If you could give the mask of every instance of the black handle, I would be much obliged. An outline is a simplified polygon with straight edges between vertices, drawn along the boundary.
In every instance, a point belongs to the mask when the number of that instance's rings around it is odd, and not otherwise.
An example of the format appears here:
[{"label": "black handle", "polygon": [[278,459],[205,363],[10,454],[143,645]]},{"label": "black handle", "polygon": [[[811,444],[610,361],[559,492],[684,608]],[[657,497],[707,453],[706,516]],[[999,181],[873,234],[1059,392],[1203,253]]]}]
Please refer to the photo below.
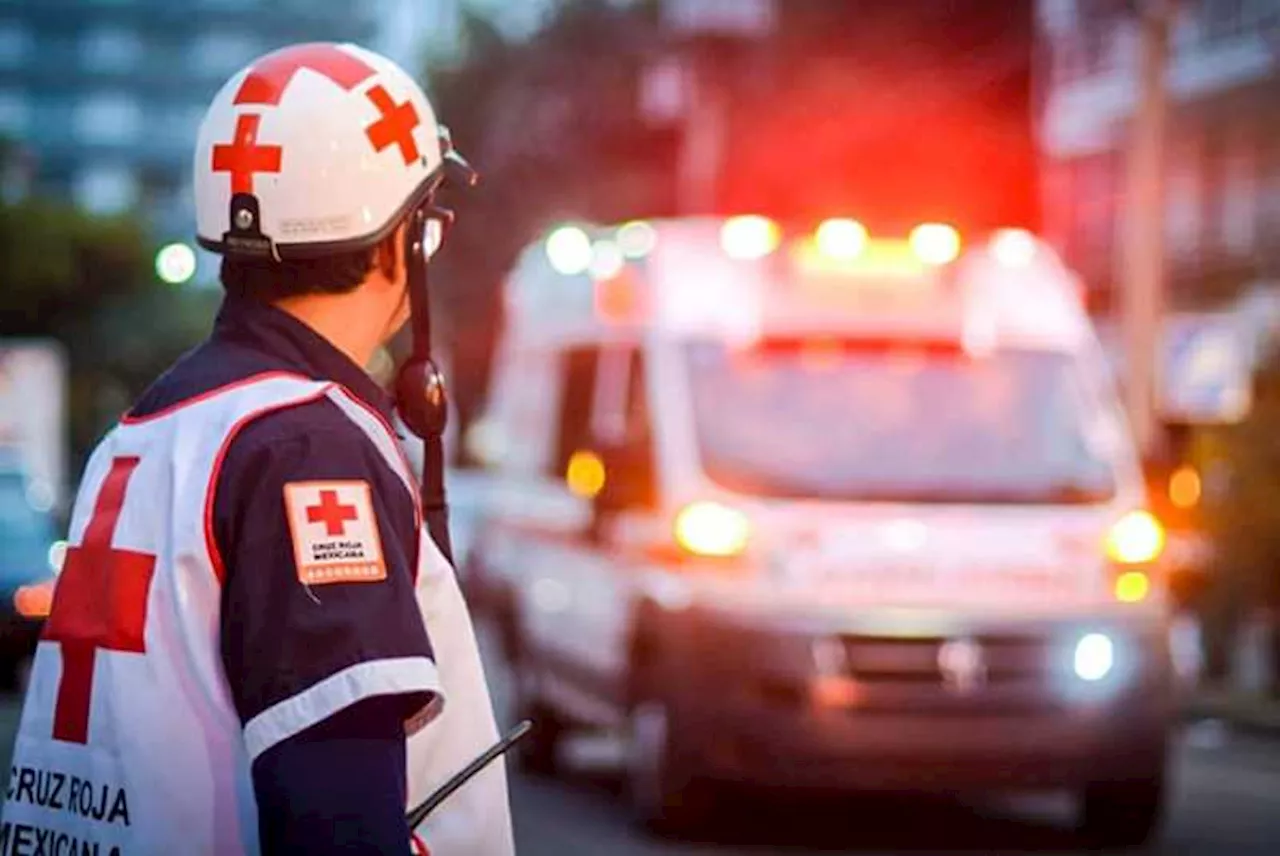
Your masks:
[{"label": "black handle", "polygon": [[406,817],[410,830],[416,829],[441,803],[487,766],[510,749],[531,730],[532,724],[531,720],[524,720],[504,735],[501,739],[446,782],[418,806],[407,813]]}]

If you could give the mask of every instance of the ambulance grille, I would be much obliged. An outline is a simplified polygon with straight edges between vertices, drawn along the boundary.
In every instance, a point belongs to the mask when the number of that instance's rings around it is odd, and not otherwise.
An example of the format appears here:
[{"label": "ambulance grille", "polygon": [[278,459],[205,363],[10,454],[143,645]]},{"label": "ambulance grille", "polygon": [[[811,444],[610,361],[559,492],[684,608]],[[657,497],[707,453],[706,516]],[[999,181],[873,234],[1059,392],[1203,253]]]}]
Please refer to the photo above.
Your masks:
[{"label": "ambulance grille", "polygon": [[1056,640],[1041,637],[1004,635],[967,637],[980,654],[979,676],[946,674],[940,664],[943,647],[951,640],[945,637],[842,636],[848,675],[856,680],[862,689],[860,712],[911,710],[916,713],[987,713],[1003,715],[1018,712],[1044,712],[1061,707],[1060,694],[1053,691],[1058,677],[1069,664]]}]

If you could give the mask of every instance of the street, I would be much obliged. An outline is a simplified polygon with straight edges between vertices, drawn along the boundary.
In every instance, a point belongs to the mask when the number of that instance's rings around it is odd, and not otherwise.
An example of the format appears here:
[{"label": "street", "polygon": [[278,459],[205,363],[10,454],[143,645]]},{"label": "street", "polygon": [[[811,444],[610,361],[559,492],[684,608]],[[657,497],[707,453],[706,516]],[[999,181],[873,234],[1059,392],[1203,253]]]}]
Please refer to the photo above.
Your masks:
[{"label": "street", "polygon": [[[817,853],[973,853],[1090,852],[1070,830],[1069,806],[1046,800],[975,805],[911,799],[831,798],[820,806],[790,803],[768,806],[763,798],[753,800],[742,813],[743,822],[723,831],[714,841],[682,844],[657,842],[632,831],[614,781],[605,776],[583,775],[568,784],[517,779],[513,791],[517,836],[523,856],[581,853],[636,854],[754,853],[794,854]],[[1277,853],[1280,835],[1280,745],[1231,738],[1224,746],[1200,748],[1184,742],[1179,754],[1177,790],[1164,840],[1148,853],[1218,856]]]},{"label": "street", "polygon": [[[629,821],[616,775],[607,762],[618,754],[609,741],[585,740],[570,748],[574,772],[564,781],[537,780],[514,775],[511,788],[520,856],[568,856],[572,854],[762,854],[855,853],[865,856],[899,853],[966,853],[995,854],[1092,852],[1070,830],[1070,807],[1063,801],[1045,798],[978,804],[908,799],[830,797],[802,804],[773,795],[744,799],[738,819],[724,824],[712,840],[680,843],[657,840],[636,831]],[[1211,726],[1193,726],[1179,743],[1175,794],[1164,839],[1148,852],[1184,856],[1275,856],[1280,845],[1280,742],[1227,734]],[[0,738],[5,766],[19,710],[18,700],[11,696],[0,699]]]},{"label": "street", "polygon": [[[616,765],[622,749],[608,740],[584,739],[569,749],[571,772],[563,781],[515,776],[511,790],[520,856],[561,856],[565,854],[765,854],[854,853],[863,855],[967,853],[971,854],[1096,853],[1072,831],[1072,806],[1065,797],[1024,797],[978,802],[889,797],[832,795],[802,802],[785,794],[743,795],[730,818],[709,838],[695,842],[667,842],[647,836],[630,823]],[[1280,851],[1280,741],[1231,734],[1209,722],[1189,726],[1179,742],[1175,770],[1175,789],[1163,838],[1146,852],[1182,856],[1273,856]],[[501,692],[494,700],[502,709]]]}]

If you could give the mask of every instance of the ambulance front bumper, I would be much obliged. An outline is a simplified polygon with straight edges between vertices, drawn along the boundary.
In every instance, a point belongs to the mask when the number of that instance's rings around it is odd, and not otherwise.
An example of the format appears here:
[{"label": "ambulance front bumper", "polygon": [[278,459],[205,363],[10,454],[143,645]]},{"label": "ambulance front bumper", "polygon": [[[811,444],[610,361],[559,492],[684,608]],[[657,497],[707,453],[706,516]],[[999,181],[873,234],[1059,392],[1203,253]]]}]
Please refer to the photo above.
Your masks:
[{"label": "ambulance front bumper", "polygon": [[[1078,627],[1047,627],[1032,631],[974,630],[961,636],[894,636],[847,633],[809,638],[704,626],[696,634],[721,654],[687,661],[713,667],[715,676],[690,671],[683,695],[686,726],[701,734],[703,771],[711,778],[773,786],[930,792],[1075,787],[1093,781],[1142,776],[1160,761],[1173,719],[1172,691],[1164,644],[1135,630],[1109,629],[1115,663],[1104,678],[1085,680],[1076,673],[1074,642],[1086,634]],[[818,663],[804,664],[801,647],[816,650]],[[955,638],[976,644],[975,648],[943,647]]]}]

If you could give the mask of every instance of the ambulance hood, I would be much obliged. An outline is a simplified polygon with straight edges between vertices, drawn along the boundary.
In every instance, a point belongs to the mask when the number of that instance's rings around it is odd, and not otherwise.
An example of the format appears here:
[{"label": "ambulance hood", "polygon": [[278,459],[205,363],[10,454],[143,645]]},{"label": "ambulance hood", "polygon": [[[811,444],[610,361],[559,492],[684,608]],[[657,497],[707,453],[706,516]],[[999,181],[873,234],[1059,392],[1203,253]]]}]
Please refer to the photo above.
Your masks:
[{"label": "ambulance hood", "polygon": [[1111,573],[1105,557],[1104,542],[1108,529],[1120,515],[1115,506],[904,506],[873,504],[782,504],[744,506],[751,521],[758,570],[749,581],[721,588],[721,593],[745,608],[762,607],[774,614],[834,610],[843,614],[898,608],[982,615],[1050,616],[1114,606]]}]

